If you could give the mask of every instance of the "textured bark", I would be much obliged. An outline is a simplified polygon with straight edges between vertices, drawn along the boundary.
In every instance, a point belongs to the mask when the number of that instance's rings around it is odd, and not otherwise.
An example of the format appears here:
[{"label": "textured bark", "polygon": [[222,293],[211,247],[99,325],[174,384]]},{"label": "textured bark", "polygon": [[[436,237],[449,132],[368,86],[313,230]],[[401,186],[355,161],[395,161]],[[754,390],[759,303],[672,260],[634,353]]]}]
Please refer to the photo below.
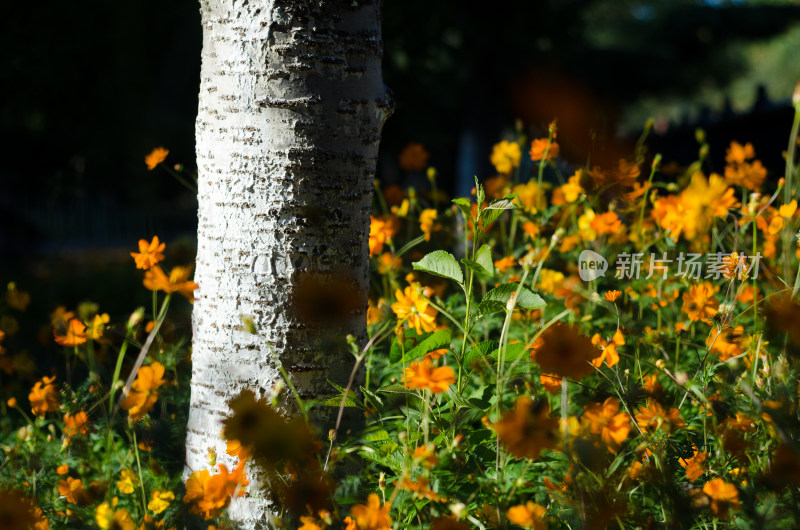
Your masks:
[{"label": "textured bark", "polygon": [[[227,401],[245,387],[265,395],[281,377],[272,352],[279,357],[305,401],[335,393],[328,380],[344,386],[354,361],[343,340],[348,333],[364,341],[368,280],[368,235],[371,193],[381,128],[391,108],[381,76],[380,0],[296,1],[203,0],[201,8],[204,33],[199,108],[196,126],[199,195],[197,271],[194,279],[199,283],[193,315],[192,389],[187,444],[187,465],[190,471],[207,468],[208,449],[215,448],[219,461],[226,461],[220,421],[229,414]],[[265,500],[252,496],[235,501],[231,511],[241,528],[264,528],[270,508]],[[241,330],[241,314],[252,317],[259,332],[256,336]],[[321,430],[327,432],[323,416]]]}]

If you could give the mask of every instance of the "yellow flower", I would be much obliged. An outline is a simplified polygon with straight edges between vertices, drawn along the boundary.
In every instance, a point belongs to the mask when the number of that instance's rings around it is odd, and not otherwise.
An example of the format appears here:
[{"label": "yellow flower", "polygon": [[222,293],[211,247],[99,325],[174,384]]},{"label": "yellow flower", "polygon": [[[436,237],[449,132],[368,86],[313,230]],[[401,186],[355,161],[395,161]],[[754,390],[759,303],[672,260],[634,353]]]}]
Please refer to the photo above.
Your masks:
[{"label": "yellow flower", "polygon": [[11,307],[20,311],[25,311],[31,300],[29,292],[17,290],[15,282],[10,282],[7,287],[7,291],[5,299],[7,304]]},{"label": "yellow flower", "polygon": [[148,269],[155,265],[164,259],[165,243],[159,241],[158,236],[154,236],[150,243],[143,239],[139,240],[139,253],[129,253],[134,258],[137,268],[142,269]]},{"label": "yellow flower", "polygon": [[128,410],[131,420],[136,421],[140,420],[153,406],[157,400],[159,394],[156,390],[166,382],[163,378],[165,370],[164,366],[160,363],[156,361],[150,365],[141,367],[138,371],[136,380],[132,384],[130,391],[127,397],[123,399],[120,405],[124,410]]},{"label": "yellow flower", "polygon": [[427,389],[435,394],[447,391],[450,385],[456,382],[455,371],[448,366],[438,367],[434,368],[431,361],[427,358],[419,362],[414,362],[405,369],[405,375],[403,381],[404,386],[411,389]]},{"label": "yellow flower", "polygon": [[512,507],[506,512],[506,516],[511,523],[521,526],[525,528],[530,528],[536,530],[547,530],[547,525],[544,519],[546,508],[529,500],[526,504]]},{"label": "yellow flower", "polygon": [[585,192],[580,184],[581,170],[580,170],[569,178],[567,183],[555,189],[551,200],[552,204],[557,206],[570,203],[577,201],[581,194]]},{"label": "yellow flower", "polygon": [[177,266],[172,269],[168,278],[160,266],[154,266],[146,271],[143,283],[146,288],[152,291],[162,290],[167,293],[172,293],[177,292],[181,294],[191,301],[193,300],[193,291],[198,288],[198,284],[188,279],[192,271],[193,266]]},{"label": "yellow flower", "polygon": [[517,200],[524,211],[533,214],[546,207],[546,201],[544,195],[544,190],[540,189],[536,181],[531,180],[527,183],[514,186],[513,192],[517,194]]},{"label": "yellow flower", "polygon": [[391,305],[391,308],[399,320],[406,320],[411,328],[416,330],[418,334],[432,331],[436,328],[435,319],[438,310],[429,305],[429,300],[422,295],[422,289],[418,283],[413,283],[402,291],[397,289],[395,295],[397,301]]},{"label": "yellow flower", "polygon": [[561,286],[565,279],[565,277],[563,273],[559,271],[543,268],[540,272],[538,284],[540,290],[553,294],[557,288]]},{"label": "yellow flower", "polygon": [[708,180],[702,173],[698,172],[693,175],[690,185],[680,195],[680,200],[685,210],[684,225],[685,237],[689,240],[695,239],[699,235],[705,235],[709,230],[714,218],[726,216],[729,209],[737,207],[739,203],[734,196],[734,189],[729,187],[723,178],[713,173]]},{"label": "yellow flower", "polygon": [[714,289],[711,283],[705,282],[699,285],[695,285],[690,288],[689,292],[683,294],[683,305],[682,310],[687,313],[688,318],[693,321],[702,321],[710,324],[710,318],[717,314],[719,306],[719,302],[714,296]]},{"label": "yellow flower", "polygon": [[105,502],[99,505],[97,509],[95,518],[98,525],[102,529],[125,530],[136,530],[136,526],[127,510],[122,508],[115,511],[117,500],[115,497],[111,504]]},{"label": "yellow flower", "polygon": [[420,214],[419,218],[420,226],[421,231],[424,233],[426,241],[430,241],[431,235],[431,231],[434,230],[434,223],[437,217],[437,213],[435,209],[424,209]]},{"label": "yellow flower", "polygon": [[507,174],[520,165],[521,157],[521,150],[519,145],[515,142],[502,141],[494,145],[490,160],[496,169],[500,174]]},{"label": "yellow flower", "polygon": [[135,490],[135,486],[138,480],[135,474],[127,470],[123,469],[120,474],[120,480],[116,483],[118,488],[121,493],[126,494],[132,494]]},{"label": "yellow flower", "polygon": [[790,203],[780,206],[779,211],[781,217],[787,218],[791,218],[795,213],[797,209],[797,202],[794,198]]},{"label": "yellow flower", "polygon": [[380,499],[377,494],[372,493],[368,497],[366,505],[357,504],[351,508],[351,520],[354,524],[354,528],[360,530],[387,530],[391,528],[392,522],[389,513],[391,506],[390,502],[381,506]]},{"label": "yellow flower", "polygon": [[145,162],[148,170],[153,170],[159,164],[165,160],[169,152],[168,150],[163,147],[155,147],[145,158]]},{"label": "yellow flower", "polygon": [[371,257],[380,253],[383,251],[383,245],[391,242],[392,238],[397,231],[398,226],[396,222],[398,218],[383,219],[370,217],[369,248]]},{"label": "yellow flower", "polygon": [[402,259],[398,257],[394,257],[390,252],[386,252],[377,257],[377,264],[378,272],[383,275],[389,274],[398,270],[402,264]]},{"label": "yellow flower", "polygon": [[32,413],[38,416],[43,416],[45,413],[57,410],[59,404],[58,399],[58,392],[56,387],[53,383],[56,377],[52,377],[44,377],[34,385],[28,397],[31,405]]},{"label": "yellow flower", "polygon": [[87,340],[86,326],[78,319],[72,318],[68,323],[64,334],[61,334],[59,329],[54,329],[54,338],[57,343],[63,346],[77,346],[86,342]]},{"label": "yellow flower", "polygon": [[95,315],[91,324],[86,333],[88,338],[94,340],[98,340],[103,337],[104,329],[105,325],[109,323],[110,319],[109,315],[105,313],[101,315]]},{"label": "yellow flower", "polygon": [[156,489],[151,492],[151,499],[148,504],[148,509],[154,513],[159,514],[166,510],[170,503],[175,497],[173,492],[169,491],[164,491]]}]

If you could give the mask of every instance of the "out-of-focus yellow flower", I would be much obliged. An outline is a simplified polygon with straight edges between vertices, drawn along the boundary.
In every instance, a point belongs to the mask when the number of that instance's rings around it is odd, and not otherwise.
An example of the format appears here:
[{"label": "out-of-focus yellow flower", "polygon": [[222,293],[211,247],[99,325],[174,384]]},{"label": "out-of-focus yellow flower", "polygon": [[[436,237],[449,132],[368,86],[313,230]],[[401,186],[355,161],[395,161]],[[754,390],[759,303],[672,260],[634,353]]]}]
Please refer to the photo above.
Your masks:
[{"label": "out-of-focus yellow flower", "polygon": [[136,530],[136,526],[127,510],[123,508],[114,511],[118,501],[115,497],[111,504],[105,502],[99,505],[96,511],[95,519],[99,527],[103,529],[126,530]]},{"label": "out-of-focus yellow flower", "polygon": [[145,156],[145,162],[148,170],[154,170],[158,165],[164,161],[169,153],[169,151],[163,147],[155,147],[150,153]]},{"label": "out-of-focus yellow flower", "polygon": [[105,325],[109,323],[110,319],[109,315],[106,312],[101,315],[95,315],[91,324],[87,329],[86,333],[88,338],[96,341],[102,338],[104,331]]},{"label": "out-of-focus yellow flower", "polygon": [[737,207],[739,204],[734,195],[734,189],[729,187],[723,178],[713,173],[708,180],[702,173],[698,172],[693,175],[690,185],[679,196],[686,213],[684,221],[684,230],[686,238],[690,240],[707,233],[710,228],[714,218],[727,216],[729,209]]},{"label": "out-of-focus yellow flower", "polygon": [[629,434],[631,427],[628,413],[620,413],[619,408],[620,404],[615,398],[609,397],[602,403],[593,403],[586,406],[581,420],[588,428],[590,432],[600,435],[601,439],[611,453],[616,453]]},{"label": "out-of-focus yellow flower", "polygon": [[135,474],[130,471],[126,469],[123,469],[120,474],[120,480],[116,482],[118,488],[121,493],[126,494],[130,494],[134,492],[138,479]]},{"label": "out-of-focus yellow flower", "polygon": [[391,253],[386,252],[377,257],[377,266],[379,274],[386,275],[398,271],[402,263],[402,259],[398,257],[394,257]]},{"label": "out-of-focus yellow flower", "polygon": [[550,269],[542,268],[539,275],[538,287],[543,291],[553,294],[557,288],[561,286],[565,279],[565,276],[562,272]]},{"label": "out-of-focus yellow flower", "polygon": [[560,205],[576,202],[580,196],[584,191],[580,184],[581,169],[572,176],[568,178],[568,182],[554,190],[551,201],[553,205],[559,206]]},{"label": "out-of-focus yellow flower", "polygon": [[137,268],[142,269],[148,269],[165,259],[165,257],[163,253],[165,249],[165,243],[159,241],[158,236],[154,236],[151,242],[149,243],[144,239],[139,240],[138,244],[139,248],[139,252],[137,253],[133,252],[129,254],[134,258]]},{"label": "out-of-focus yellow flower", "polygon": [[782,217],[787,218],[791,218],[795,213],[797,209],[797,202],[794,198],[790,203],[781,205],[779,209],[779,213]]},{"label": "out-of-focus yellow flower", "polygon": [[162,490],[154,489],[151,494],[151,499],[148,504],[147,508],[155,514],[159,514],[166,510],[171,502],[175,497],[173,492],[166,490]]},{"label": "out-of-focus yellow flower", "polygon": [[492,147],[493,149],[490,160],[499,174],[509,174],[512,170],[520,165],[521,157],[521,150],[519,144],[515,142],[502,141]]},{"label": "out-of-focus yellow flower", "polygon": [[547,525],[544,520],[544,516],[546,512],[546,508],[529,500],[525,505],[512,506],[506,513],[506,516],[511,523],[527,528],[537,530],[547,530]]},{"label": "out-of-focus yellow flower", "polygon": [[14,282],[10,282],[7,287],[7,291],[5,299],[7,304],[11,307],[20,311],[25,311],[31,301],[30,293],[18,290]]},{"label": "out-of-focus yellow flower", "polygon": [[516,399],[515,410],[506,412],[500,420],[492,426],[497,434],[500,441],[513,456],[536,459],[542,450],[555,447],[558,437],[558,420],[549,417],[550,407],[546,400],[534,402],[527,396],[521,396]]},{"label": "out-of-focus yellow flower", "polygon": [[546,199],[544,195],[544,190],[539,188],[538,183],[531,179],[528,183],[514,186],[513,192],[517,194],[517,199],[523,210],[529,213],[534,214],[546,207]]},{"label": "out-of-focus yellow flower", "polygon": [[425,209],[420,213],[419,220],[420,224],[420,228],[424,235],[426,241],[430,241],[431,233],[435,228],[434,224],[437,217],[437,213],[435,209]]}]

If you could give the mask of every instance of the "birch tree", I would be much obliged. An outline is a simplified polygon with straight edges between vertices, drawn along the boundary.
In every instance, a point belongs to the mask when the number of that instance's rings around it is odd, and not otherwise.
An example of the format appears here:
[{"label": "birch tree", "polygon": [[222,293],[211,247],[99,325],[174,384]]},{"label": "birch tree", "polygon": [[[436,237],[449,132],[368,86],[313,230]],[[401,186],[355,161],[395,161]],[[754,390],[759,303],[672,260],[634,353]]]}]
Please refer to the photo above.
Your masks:
[{"label": "birch tree", "polygon": [[[199,108],[196,126],[199,214],[196,280],[199,285],[193,315],[192,389],[187,442],[187,464],[190,470],[207,469],[209,448],[224,462],[225,446],[220,434],[221,420],[229,414],[227,402],[245,387],[265,396],[281,378],[276,359],[280,360],[304,401],[333,393],[330,382],[345,385],[354,361],[344,340],[349,333],[364,342],[368,283],[368,238],[371,197],[381,128],[390,111],[390,100],[381,78],[380,0],[319,0],[315,1],[247,0],[201,0],[203,43]],[[265,500],[250,496],[235,500],[230,512],[242,528],[265,527],[270,508]],[[242,330],[241,315],[252,317],[258,335]]]}]

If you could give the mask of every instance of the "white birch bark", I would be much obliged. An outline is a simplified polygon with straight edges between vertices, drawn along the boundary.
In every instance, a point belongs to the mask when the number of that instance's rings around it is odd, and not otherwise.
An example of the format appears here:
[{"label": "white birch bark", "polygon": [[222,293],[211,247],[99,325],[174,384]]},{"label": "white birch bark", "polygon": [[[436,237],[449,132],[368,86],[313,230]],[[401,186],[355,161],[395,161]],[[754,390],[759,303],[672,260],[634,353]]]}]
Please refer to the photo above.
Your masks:
[{"label": "white birch bark", "polygon": [[[196,125],[198,177],[198,248],[195,280],[199,283],[193,315],[192,389],[187,442],[187,472],[206,468],[209,447],[225,462],[225,445],[220,436],[221,420],[229,414],[227,401],[247,387],[264,396],[280,378],[272,352],[278,355],[302,397],[308,401],[334,392],[327,380],[345,385],[354,360],[343,340],[350,333],[363,344],[368,283],[368,241],[369,215],[380,132],[391,106],[381,76],[380,0],[315,1],[247,0],[201,0],[203,43],[199,109]],[[250,496],[235,501],[231,511],[241,528],[264,528],[271,508],[265,500]],[[241,330],[240,315],[251,315],[260,334],[254,335]],[[339,316],[320,320],[329,308]],[[320,288],[330,280],[341,290]],[[333,300],[313,298],[334,292]],[[308,314],[321,305],[320,314]]]}]

